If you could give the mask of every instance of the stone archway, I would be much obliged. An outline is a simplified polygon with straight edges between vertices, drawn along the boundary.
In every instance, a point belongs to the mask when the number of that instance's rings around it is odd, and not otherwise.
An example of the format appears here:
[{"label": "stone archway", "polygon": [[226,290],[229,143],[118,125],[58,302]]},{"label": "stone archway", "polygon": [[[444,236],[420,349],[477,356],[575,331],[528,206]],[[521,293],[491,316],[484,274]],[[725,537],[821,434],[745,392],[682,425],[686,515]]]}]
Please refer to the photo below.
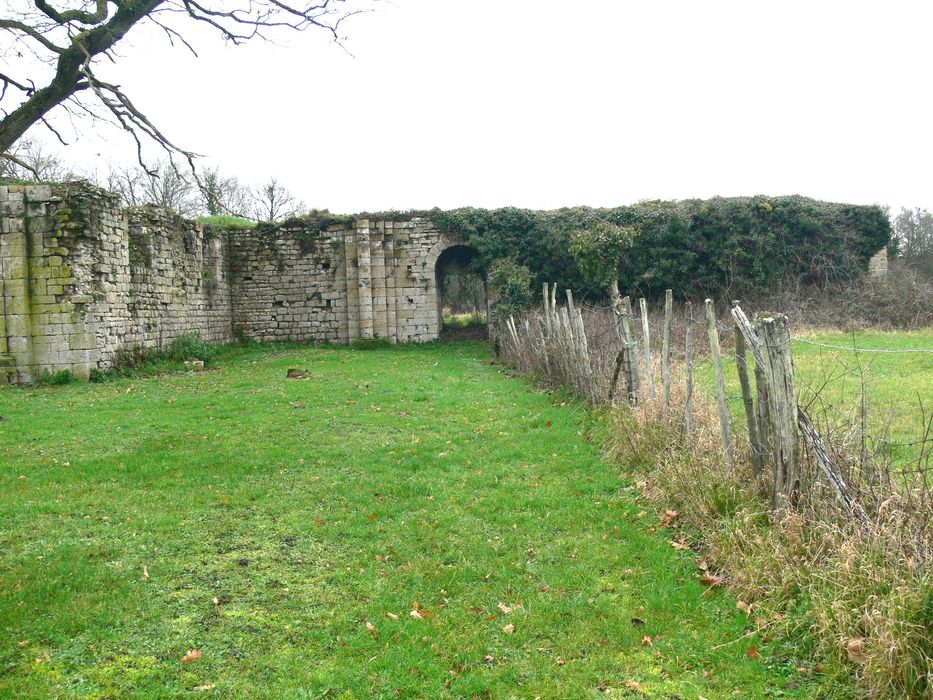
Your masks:
[{"label": "stone archway", "polygon": [[477,250],[469,246],[461,244],[454,244],[444,249],[437,257],[434,268],[437,303],[438,329],[441,335],[445,329],[445,315],[462,323],[467,323],[475,327],[486,324],[487,312],[487,288],[485,275],[478,263],[479,255]]}]

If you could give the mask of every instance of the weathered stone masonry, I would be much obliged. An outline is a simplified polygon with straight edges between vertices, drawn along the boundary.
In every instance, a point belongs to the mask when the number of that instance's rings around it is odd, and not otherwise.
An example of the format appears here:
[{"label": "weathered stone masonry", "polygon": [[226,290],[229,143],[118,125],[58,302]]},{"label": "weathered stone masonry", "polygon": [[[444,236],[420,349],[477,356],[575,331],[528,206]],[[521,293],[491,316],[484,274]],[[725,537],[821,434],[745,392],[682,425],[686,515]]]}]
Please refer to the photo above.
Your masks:
[{"label": "weathered stone masonry", "polygon": [[113,365],[121,349],[165,347],[183,334],[196,333],[213,342],[225,342],[240,336],[262,340],[327,341],[346,343],[358,338],[382,337],[394,342],[421,342],[436,339],[440,330],[435,269],[437,259],[445,249],[461,243],[456,235],[437,230],[428,219],[415,217],[404,221],[369,221],[321,227],[312,221],[297,221],[269,230],[213,231],[164,210],[148,207],[122,210],[114,195],[82,185],[44,186],[0,186],[0,381],[22,383],[66,369],[81,377]]}]

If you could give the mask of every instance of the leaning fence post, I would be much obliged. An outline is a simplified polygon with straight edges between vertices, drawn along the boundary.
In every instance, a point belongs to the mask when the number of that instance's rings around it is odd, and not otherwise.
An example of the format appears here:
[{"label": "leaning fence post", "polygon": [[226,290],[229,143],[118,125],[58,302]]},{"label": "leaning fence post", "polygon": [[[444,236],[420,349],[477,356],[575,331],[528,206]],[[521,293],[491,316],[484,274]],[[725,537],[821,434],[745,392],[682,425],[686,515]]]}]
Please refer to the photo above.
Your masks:
[{"label": "leaning fence post", "polygon": [[717,401],[719,412],[722,441],[727,462],[730,466],[734,464],[733,446],[732,444],[729,411],[727,402],[723,369],[717,325],[714,303],[711,299],[705,299],[705,305],[711,354],[716,375],[717,387]]},{"label": "leaning fence post", "polygon": [[740,329],[736,329],[735,336],[736,347],[735,352],[737,371],[740,383],[744,408],[748,427],[751,471],[753,477],[757,478],[762,472],[762,452],[758,434],[757,418],[752,397],[748,372],[746,345],[744,335]]},{"label": "leaning fence post", "polygon": [[665,294],[664,317],[662,339],[662,374],[663,396],[663,414],[666,420],[669,417],[671,381],[671,354],[672,350],[671,343],[672,319],[673,314],[672,303],[672,289],[667,289]]},{"label": "leaning fence post", "polygon": [[632,327],[632,311],[629,297],[621,298],[619,293],[617,281],[613,280],[610,286],[612,306],[620,345],[608,394],[608,400],[611,405],[613,400],[620,373],[624,371],[626,379],[627,400],[630,406],[637,406],[640,389],[637,348]]},{"label": "leaning fence post", "polygon": [[641,315],[643,348],[645,359],[645,376],[651,398],[656,401],[657,397],[654,385],[651,364],[650,335],[648,316],[647,303],[643,296],[639,301]]},{"label": "leaning fence post", "polygon": [[629,400],[631,405],[637,405],[641,399],[641,383],[638,346],[633,327],[633,313],[630,298],[627,296],[622,299],[622,322],[628,357],[626,368],[629,392]]},{"label": "leaning fence post", "polygon": [[776,510],[780,512],[796,506],[800,495],[801,475],[797,435],[798,418],[796,394],[790,346],[790,339],[787,317],[778,313],[772,316],[762,316],[756,321],[755,330],[760,340],[764,374],[768,387],[768,405],[770,416],[773,457],[775,472],[773,503]]},{"label": "leaning fence post", "polygon": [[694,352],[693,327],[694,323],[692,303],[688,301],[685,305],[686,327],[685,352],[686,358],[686,385],[685,408],[685,423],[687,436],[690,437],[693,429],[693,376]]}]

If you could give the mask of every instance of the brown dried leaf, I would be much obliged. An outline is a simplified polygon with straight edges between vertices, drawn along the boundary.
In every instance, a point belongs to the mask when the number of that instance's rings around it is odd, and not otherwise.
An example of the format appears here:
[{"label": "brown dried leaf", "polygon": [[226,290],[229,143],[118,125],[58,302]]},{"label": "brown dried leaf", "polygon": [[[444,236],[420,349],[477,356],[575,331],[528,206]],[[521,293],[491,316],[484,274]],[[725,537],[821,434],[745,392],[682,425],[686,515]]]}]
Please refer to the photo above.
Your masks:
[{"label": "brown dried leaf", "polygon": [[652,637],[645,635],[641,640],[641,644],[644,646],[651,646],[653,641]]},{"label": "brown dried leaf", "polygon": [[681,540],[676,541],[672,540],[669,544],[674,548],[680,550],[688,549],[690,546]]},{"label": "brown dried leaf", "polygon": [[738,600],[736,603],[736,607],[747,615],[751,613],[752,606],[744,601]]},{"label": "brown dried leaf", "polygon": [[367,620],[365,624],[367,631],[374,636],[378,636],[378,630],[374,624]]},{"label": "brown dried leaf", "polygon": [[846,649],[848,658],[852,663],[863,664],[866,660],[866,655],[865,655],[867,639],[863,637],[855,637],[847,640],[846,645]]},{"label": "brown dried leaf", "polygon": [[391,612],[386,612],[385,615],[390,619],[395,620],[399,620],[399,616]]},{"label": "brown dried leaf", "polygon": [[717,586],[721,585],[722,581],[720,577],[713,574],[707,571],[700,579],[703,584],[710,587]]},{"label": "brown dried leaf", "polygon": [[144,565],[143,569],[142,580],[147,581],[150,579],[149,573],[146,565]]},{"label": "brown dried leaf", "polygon": [[189,650],[185,656],[180,659],[181,663],[192,663],[197,661],[202,658],[202,653],[199,649]]},{"label": "brown dried leaf", "polygon": [[746,656],[752,659],[757,659],[761,657],[760,652],[754,644],[750,645],[746,651]]},{"label": "brown dried leaf", "polygon": [[499,602],[497,607],[506,615],[510,614],[513,610],[513,608],[501,602]]},{"label": "brown dried leaf", "polygon": [[673,510],[667,509],[660,519],[660,526],[665,527],[669,526],[675,520],[678,515],[678,512]]},{"label": "brown dried leaf", "polygon": [[515,627],[513,624],[509,623],[502,628],[503,633],[507,634],[511,634],[515,632]]}]

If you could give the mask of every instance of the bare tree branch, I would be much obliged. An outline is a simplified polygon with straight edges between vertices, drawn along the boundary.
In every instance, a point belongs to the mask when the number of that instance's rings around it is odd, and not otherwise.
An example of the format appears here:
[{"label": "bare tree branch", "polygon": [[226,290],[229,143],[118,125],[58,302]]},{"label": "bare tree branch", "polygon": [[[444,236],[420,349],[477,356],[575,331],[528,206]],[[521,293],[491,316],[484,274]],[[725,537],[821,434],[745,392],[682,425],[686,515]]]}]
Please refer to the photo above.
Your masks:
[{"label": "bare tree branch", "polygon": [[179,146],[158,128],[153,121],[132,102],[122,87],[98,77],[95,71],[96,60],[102,57],[118,63],[114,49],[133,27],[148,20],[167,36],[171,45],[180,44],[197,56],[194,46],[185,38],[183,23],[199,22],[213,28],[226,41],[239,45],[256,38],[264,39],[274,31],[304,31],[311,28],[323,30],[339,45],[338,28],[343,20],[361,11],[344,9],[344,0],[319,0],[304,5],[275,0],[103,0],[79,3],[79,9],[60,9],[48,0],[31,0],[32,10],[24,9],[0,21],[0,36],[9,35],[8,45],[16,46],[21,42],[54,72],[48,79],[14,79],[5,72],[0,74],[0,100],[8,96],[8,87],[15,87],[23,96],[22,102],[0,120],[0,152],[7,152],[33,126],[43,122],[64,143],[63,139],[46,118],[52,110],[75,108],[86,116],[95,114],[79,97],[82,92],[93,97],[118,126],[129,133],[136,144],[137,158],[143,167],[144,144],[150,141],[171,154],[182,155],[192,168],[196,154]]}]

